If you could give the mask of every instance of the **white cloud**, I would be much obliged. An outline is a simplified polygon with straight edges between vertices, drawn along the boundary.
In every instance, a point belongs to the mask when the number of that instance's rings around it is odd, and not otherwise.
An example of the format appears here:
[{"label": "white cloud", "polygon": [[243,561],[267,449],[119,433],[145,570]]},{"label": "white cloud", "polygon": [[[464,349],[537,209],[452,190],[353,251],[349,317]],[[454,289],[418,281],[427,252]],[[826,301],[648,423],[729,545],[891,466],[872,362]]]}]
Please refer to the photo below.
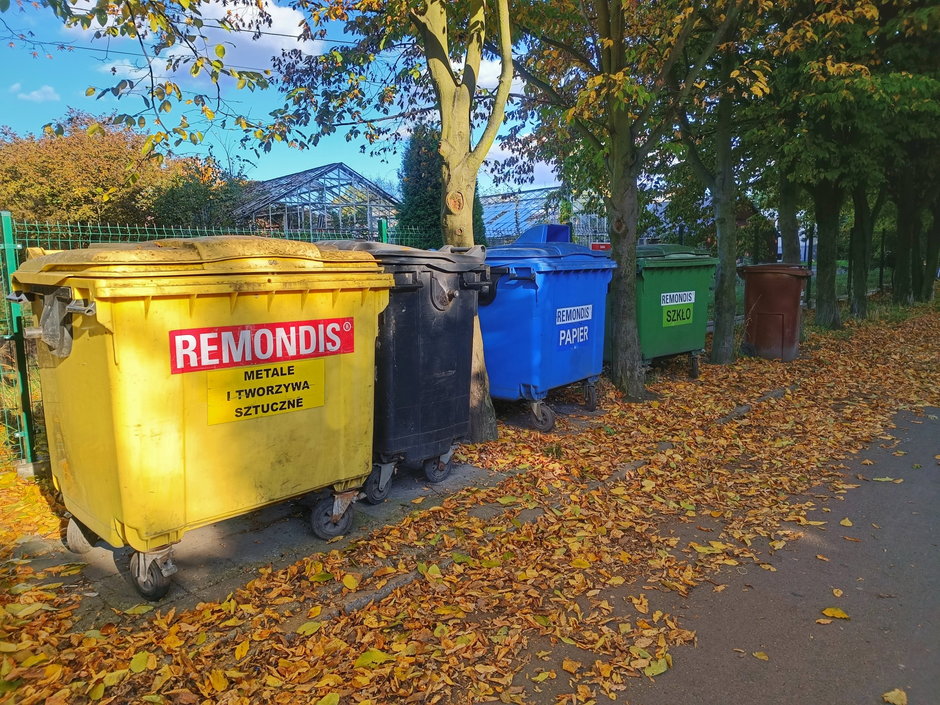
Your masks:
[{"label": "white cloud", "polygon": [[[39,88],[28,93],[20,92],[16,95],[18,99],[37,103],[46,102],[52,102],[59,101],[60,97],[54,88],[48,85],[44,85]],[[20,84],[16,84],[18,88]]]},{"label": "white cloud", "polygon": [[[498,84],[501,67],[501,62],[496,60],[485,59],[481,61],[478,83],[480,87],[490,90],[495,90]],[[510,90],[513,94],[521,94],[524,88],[524,81],[514,72]]]},{"label": "white cloud", "polygon": [[12,93],[17,93],[21,90],[22,86],[21,83],[18,82],[11,85],[8,90]]}]

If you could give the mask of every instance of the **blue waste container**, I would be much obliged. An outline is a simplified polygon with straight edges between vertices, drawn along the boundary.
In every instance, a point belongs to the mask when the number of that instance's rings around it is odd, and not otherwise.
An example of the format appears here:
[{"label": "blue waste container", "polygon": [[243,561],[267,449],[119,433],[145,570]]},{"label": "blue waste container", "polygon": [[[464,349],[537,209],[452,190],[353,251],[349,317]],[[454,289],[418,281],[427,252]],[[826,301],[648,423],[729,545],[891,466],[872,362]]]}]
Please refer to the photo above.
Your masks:
[{"label": "blue waste container", "polygon": [[554,426],[555,414],[543,400],[551,389],[583,381],[585,386],[585,405],[590,411],[597,407],[595,383],[602,371],[606,294],[615,264],[605,252],[597,252],[570,242],[570,226],[547,224],[529,229],[512,244],[488,249],[486,257],[493,283],[489,293],[481,297],[479,312],[491,396],[498,399],[515,400],[524,399],[531,403],[532,423],[539,431],[548,431]]}]

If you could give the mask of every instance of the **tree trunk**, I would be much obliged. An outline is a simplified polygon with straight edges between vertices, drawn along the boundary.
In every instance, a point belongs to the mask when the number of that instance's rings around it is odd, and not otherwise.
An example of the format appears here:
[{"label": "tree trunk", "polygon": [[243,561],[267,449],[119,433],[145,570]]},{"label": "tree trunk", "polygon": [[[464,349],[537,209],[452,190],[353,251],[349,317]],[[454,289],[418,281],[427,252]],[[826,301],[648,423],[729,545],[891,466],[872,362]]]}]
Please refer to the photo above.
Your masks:
[{"label": "tree trunk", "polygon": [[[444,197],[442,205],[442,226],[444,243],[459,247],[469,247],[473,245],[473,226],[472,207],[474,199],[476,173],[467,168],[463,161],[451,165],[448,155],[443,158],[442,179]],[[475,443],[497,440],[498,432],[495,411],[489,393],[488,375],[486,371],[482,336],[478,317],[474,317],[470,402],[470,432],[468,440]]]},{"label": "tree trunk", "polygon": [[913,220],[913,227],[911,239],[911,280],[912,298],[916,301],[921,301],[924,282],[924,260],[922,254],[921,242],[923,234],[923,227],[922,210],[919,203],[914,209]]},{"label": "tree trunk", "polygon": [[895,303],[902,305],[909,305],[913,300],[911,272],[912,266],[912,243],[915,232],[915,203],[912,180],[908,174],[904,172],[900,177],[895,196],[897,215],[897,222],[895,244],[895,256],[893,280],[893,299]]},{"label": "tree trunk", "polygon": [[609,231],[612,247],[612,255],[618,267],[614,272],[611,284],[610,331],[612,335],[610,376],[613,383],[624,392],[629,400],[637,401],[646,397],[645,373],[637,330],[636,295],[636,255],[638,212],[638,186],[636,177],[624,169],[615,169],[611,175],[611,197],[607,204]]},{"label": "tree trunk", "polygon": [[716,149],[716,170],[714,187],[712,194],[717,234],[719,263],[717,269],[715,296],[715,326],[712,343],[711,362],[718,364],[728,364],[734,360],[734,341],[736,306],[736,281],[737,229],[735,216],[736,188],[733,167],[732,134],[732,97],[724,92],[717,106]]},{"label": "tree trunk", "polygon": [[851,260],[850,267],[852,275],[851,287],[852,291],[850,306],[851,315],[856,318],[863,319],[867,317],[868,290],[868,275],[871,263],[872,240],[874,223],[872,210],[869,204],[867,189],[863,187],[856,187],[853,191],[854,220],[850,235],[851,239]]},{"label": "tree trunk", "polygon": [[836,292],[836,280],[839,222],[843,193],[839,186],[829,181],[821,181],[812,188],[818,235],[816,313],[816,325],[831,329],[841,328],[841,323]]},{"label": "tree trunk", "polygon": [[781,164],[779,168],[779,225],[782,242],[784,263],[799,264],[801,260],[798,219],[798,185],[789,176],[789,169]]},{"label": "tree trunk", "polygon": [[940,198],[937,198],[933,204],[932,213],[932,223],[927,232],[926,260],[921,299],[926,302],[932,301],[934,296],[935,282],[940,264]]}]

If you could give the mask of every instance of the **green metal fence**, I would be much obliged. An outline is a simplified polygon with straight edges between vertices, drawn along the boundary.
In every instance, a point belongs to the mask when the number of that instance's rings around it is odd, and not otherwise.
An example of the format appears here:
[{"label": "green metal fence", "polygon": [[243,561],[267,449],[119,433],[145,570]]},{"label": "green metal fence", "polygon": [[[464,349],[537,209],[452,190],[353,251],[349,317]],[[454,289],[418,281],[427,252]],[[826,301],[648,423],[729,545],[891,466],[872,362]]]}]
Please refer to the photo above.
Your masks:
[{"label": "green metal fence", "polygon": [[35,375],[30,375],[30,364],[24,332],[31,319],[31,313],[5,297],[11,292],[11,276],[26,256],[27,248],[41,248],[45,250],[76,249],[99,243],[134,242],[173,238],[184,238],[225,235],[257,235],[311,242],[330,239],[370,239],[397,244],[419,246],[429,241],[431,234],[416,230],[391,227],[384,221],[379,221],[377,232],[368,232],[360,228],[353,230],[318,230],[284,231],[239,228],[169,227],[70,222],[66,223],[41,223],[16,221],[9,212],[1,211],[0,216],[2,231],[2,283],[3,302],[0,306],[0,402],[2,406],[2,423],[0,444],[6,444],[16,456],[30,462],[36,461],[36,427],[33,416],[33,405],[40,399]]}]

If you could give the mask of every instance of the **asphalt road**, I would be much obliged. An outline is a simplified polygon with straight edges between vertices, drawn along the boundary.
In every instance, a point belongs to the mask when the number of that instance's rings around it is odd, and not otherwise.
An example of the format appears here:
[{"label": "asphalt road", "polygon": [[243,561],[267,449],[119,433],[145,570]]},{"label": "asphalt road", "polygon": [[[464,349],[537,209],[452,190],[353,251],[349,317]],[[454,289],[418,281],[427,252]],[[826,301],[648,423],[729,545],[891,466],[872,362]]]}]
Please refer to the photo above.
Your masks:
[{"label": "asphalt road", "polygon": [[[654,680],[633,680],[619,701],[637,705],[726,705],[733,703],[797,705],[877,705],[885,692],[902,688],[911,705],[940,704],[940,458],[940,409],[933,408],[923,417],[899,413],[893,433],[898,442],[881,440],[848,461],[847,482],[861,485],[836,499],[819,500],[819,508],[807,518],[828,522],[824,527],[805,527],[805,536],[769,557],[777,571],[772,573],[755,567],[721,573],[714,580],[728,586],[719,593],[706,583],[672,608],[684,628],[697,631],[697,646],[673,650],[674,668]],[[850,619],[834,619],[828,625],[815,622],[829,606],[843,609]],[[904,482],[873,481],[875,477],[900,479]],[[754,652],[766,653],[768,661],[755,658]],[[851,528],[839,524],[844,517],[852,522]],[[840,598],[832,590],[844,591]]]}]

